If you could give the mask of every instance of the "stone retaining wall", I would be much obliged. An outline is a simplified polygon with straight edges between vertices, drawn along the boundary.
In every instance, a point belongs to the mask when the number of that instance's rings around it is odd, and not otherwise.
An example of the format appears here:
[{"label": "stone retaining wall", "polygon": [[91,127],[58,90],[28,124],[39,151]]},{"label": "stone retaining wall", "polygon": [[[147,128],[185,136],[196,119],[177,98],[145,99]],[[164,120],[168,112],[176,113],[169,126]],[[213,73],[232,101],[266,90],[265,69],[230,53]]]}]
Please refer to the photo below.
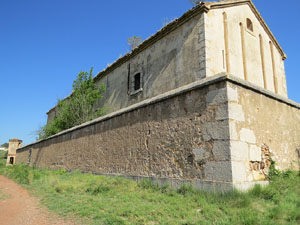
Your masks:
[{"label": "stone retaining wall", "polygon": [[[17,163],[27,162],[38,167],[71,170],[77,169],[98,174],[121,175],[138,179],[149,178],[161,183],[167,182],[176,187],[183,183],[190,183],[200,188],[218,190],[229,190],[233,187],[244,188],[265,180],[265,176],[256,176],[254,169],[261,170],[256,164],[263,165],[258,156],[259,148],[270,149],[283,169],[290,168],[297,168],[297,156],[293,153],[300,144],[299,126],[300,120],[300,110],[297,104],[286,100],[253,86],[246,82],[227,75],[222,74],[214,77],[208,78],[166,93],[95,120],[19,149],[17,153]],[[270,121],[273,125],[264,125]]]}]

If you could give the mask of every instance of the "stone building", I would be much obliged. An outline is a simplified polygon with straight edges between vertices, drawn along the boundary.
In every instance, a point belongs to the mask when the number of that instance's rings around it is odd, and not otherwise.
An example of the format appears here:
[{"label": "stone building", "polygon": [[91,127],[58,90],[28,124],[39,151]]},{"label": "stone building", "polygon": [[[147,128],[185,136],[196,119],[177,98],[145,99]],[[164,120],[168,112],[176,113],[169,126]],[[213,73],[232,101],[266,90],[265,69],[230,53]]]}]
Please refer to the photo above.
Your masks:
[{"label": "stone building", "polygon": [[[245,0],[228,0],[217,2],[205,2],[187,12],[183,16],[167,25],[154,35],[149,38],[130,53],[122,57],[95,77],[97,83],[103,83],[108,87],[104,97],[99,105],[107,105],[110,112],[121,109],[171,90],[220,73],[226,72],[286,98],[287,93],[284,63],[286,56],[275,38],[251,1]],[[48,122],[55,117],[55,107],[48,112]]]},{"label": "stone building", "polygon": [[7,157],[7,161],[6,165],[11,165],[15,164],[16,152],[17,149],[22,147],[22,140],[16,139],[18,138],[14,138],[9,140],[9,145]]},{"label": "stone building", "polygon": [[[300,147],[300,105],[288,99],[284,63],[286,56],[251,0],[225,0],[216,2],[203,2],[163,28],[141,44],[130,53],[122,57],[95,77],[97,84],[104,83],[107,88],[104,98],[99,102],[100,106],[106,105],[110,110],[109,114],[65,131],[17,150],[17,163],[24,162],[40,167],[72,170],[77,169],[98,174],[121,175],[139,180],[145,178],[176,187],[184,183],[188,183],[204,189],[229,190],[233,188],[246,189],[257,183],[266,183],[266,177],[272,160],[276,161],[278,169],[299,169]],[[55,107],[48,112],[48,122],[55,118]]]}]

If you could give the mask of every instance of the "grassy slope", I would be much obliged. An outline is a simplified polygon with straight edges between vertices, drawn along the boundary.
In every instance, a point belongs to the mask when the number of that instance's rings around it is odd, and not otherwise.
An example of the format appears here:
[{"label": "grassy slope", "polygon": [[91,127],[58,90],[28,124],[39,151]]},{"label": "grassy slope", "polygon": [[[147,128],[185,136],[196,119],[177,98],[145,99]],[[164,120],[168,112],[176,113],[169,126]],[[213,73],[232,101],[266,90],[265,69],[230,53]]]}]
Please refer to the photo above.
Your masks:
[{"label": "grassy slope", "polygon": [[24,165],[15,166],[6,168],[0,161],[0,173],[13,179],[40,197],[43,203],[51,210],[55,211],[64,216],[75,216],[90,224],[215,224],[300,224],[300,175],[295,172],[286,172],[273,176],[271,185],[264,188],[257,186],[248,193],[238,193],[222,194],[198,192],[187,186],[183,187],[177,191],[171,190],[167,187],[159,188],[146,181],[139,183],[118,177],[110,178],[88,174],[82,174],[78,171],[67,173],[63,170],[58,171],[34,169]]}]

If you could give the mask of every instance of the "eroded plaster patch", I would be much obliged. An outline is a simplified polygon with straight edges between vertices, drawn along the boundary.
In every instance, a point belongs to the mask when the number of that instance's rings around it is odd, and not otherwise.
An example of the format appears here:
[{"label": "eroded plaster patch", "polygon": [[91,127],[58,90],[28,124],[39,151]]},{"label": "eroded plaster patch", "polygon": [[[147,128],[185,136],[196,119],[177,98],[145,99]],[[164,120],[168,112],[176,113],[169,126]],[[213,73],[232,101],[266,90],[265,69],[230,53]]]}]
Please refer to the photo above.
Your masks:
[{"label": "eroded plaster patch", "polygon": [[[272,159],[271,158],[272,152],[271,154],[269,147],[266,145],[264,143],[260,149],[260,157],[256,156],[257,160],[251,160],[249,163],[250,172],[252,176],[253,180],[265,180],[269,173],[269,171],[271,164]],[[257,151],[256,148],[255,151]]]}]

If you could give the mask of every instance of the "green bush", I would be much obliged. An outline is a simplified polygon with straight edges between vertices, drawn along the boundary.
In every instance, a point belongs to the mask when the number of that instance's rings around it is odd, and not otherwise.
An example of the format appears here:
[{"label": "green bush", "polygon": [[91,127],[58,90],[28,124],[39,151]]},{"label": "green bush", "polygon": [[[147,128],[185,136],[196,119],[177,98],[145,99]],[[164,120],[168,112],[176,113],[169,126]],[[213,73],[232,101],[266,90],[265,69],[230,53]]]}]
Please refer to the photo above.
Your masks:
[{"label": "green bush", "polygon": [[103,96],[106,89],[105,85],[102,83],[97,87],[92,75],[93,71],[93,68],[91,68],[90,72],[84,72],[82,71],[78,74],[77,79],[73,82],[73,86],[72,93],[69,97],[62,100],[59,100],[55,109],[56,113],[55,112],[56,117],[52,121],[48,122],[45,126],[43,126],[37,131],[38,139],[43,139],[70,128],[96,118],[105,114],[106,109],[102,107],[97,107],[97,110],[95,110],[95,106]]}]

